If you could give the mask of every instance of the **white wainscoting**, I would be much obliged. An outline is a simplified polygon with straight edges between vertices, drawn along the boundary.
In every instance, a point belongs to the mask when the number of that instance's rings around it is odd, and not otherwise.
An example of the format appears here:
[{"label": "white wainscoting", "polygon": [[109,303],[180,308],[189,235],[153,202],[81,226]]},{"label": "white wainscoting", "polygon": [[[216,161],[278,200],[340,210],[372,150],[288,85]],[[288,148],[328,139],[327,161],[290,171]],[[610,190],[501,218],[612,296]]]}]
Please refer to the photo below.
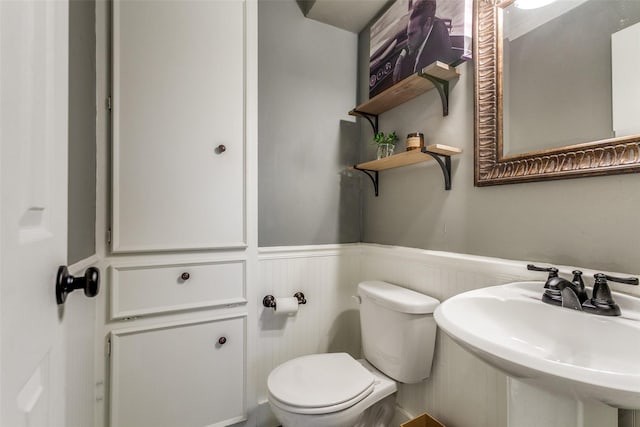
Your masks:
[{"label": "white wainscoting", "polygon": [[267,398],[266,380],[271,370],[281,363],[298,356],[309,354],[341,351],[351,353],[355,358],[360,356],[360,339],[358,303],[350,296],[355,295],[359,275],[360,245],[331,245],[300,247],[259,248],[259,273],[257,285],[260,299],[269,294],[279,297],[290,297],[300,290],[304,294],[308,303],[299,306],[298,312],[294,316],[275,315],[273,309],[263,307],[261,300],[258,306],[258,342],[256,347],[260,353],[258,357],[258,402],[264,402]]},{"label": "white wainscoting", "polygon": [[[507,383],[504,375],[461,348],[443,333],[438,330],[434,361],[430,378],[422,383],[410,385],[399,384],[397,403],[409,413],[416,415],[427,411],[444,424],[454,426],[495,427],[507,427]],[[407,248],[372,245],[362,245],[361,279],[379,279],[410,288],[443,301],[452,296],[469,290],[532,277],[525,263],[488,258]]]},{"label": "white wainscoting", "polygon": [[[545,280],[545,274],[526,271],[526,262],[400,247],[366,244],[265,248],[259,249],[259,295],[291,296],[298,291],[304,292],[308,301],[293,317],[277,317],[260,303],[258,317],[258,401],[264,403],[267,397],[266,378],[275,366],[294,357],[317,352],[347,351],[356,357],[360,355],[360,339],[358,305],[352,298],[360,281],[376,279],[391,282],[432,296],[442,301],[459,293],[474,289],[522,280]],[[419,384],[399,386],[397,403],[407,414],[415,416],[427,411],[447,426],[507,427],[507,377],[461,348],[439,330],[437,337],[436,350],[431,378]],[[637,427],[637,412],[629,411],[621,419],[620,427]],[[558,266],[560,272],[569,278],[574,266]],[[276,425],[264,415],[258,425],[265,426]],[[583,268],[586,277],[592,277],[594,272]]]}]

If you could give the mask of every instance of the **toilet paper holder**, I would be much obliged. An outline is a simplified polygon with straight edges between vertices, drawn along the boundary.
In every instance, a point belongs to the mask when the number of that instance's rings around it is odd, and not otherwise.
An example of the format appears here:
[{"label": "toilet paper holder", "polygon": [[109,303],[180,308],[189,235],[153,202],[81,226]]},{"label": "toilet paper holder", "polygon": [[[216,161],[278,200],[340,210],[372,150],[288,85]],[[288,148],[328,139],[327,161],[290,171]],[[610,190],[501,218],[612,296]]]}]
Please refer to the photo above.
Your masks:
[{"label": "toilet paper holder", "polygon": [[[275,309],[276,307],[276,298],[272,295],[266,295],[263,299],[263,306],[268,308],[272,308]],[[298,300],[298,304],[306,304],[306,299],[303,293],[301,292],[297,292],[292,296],[294,297]]]}]

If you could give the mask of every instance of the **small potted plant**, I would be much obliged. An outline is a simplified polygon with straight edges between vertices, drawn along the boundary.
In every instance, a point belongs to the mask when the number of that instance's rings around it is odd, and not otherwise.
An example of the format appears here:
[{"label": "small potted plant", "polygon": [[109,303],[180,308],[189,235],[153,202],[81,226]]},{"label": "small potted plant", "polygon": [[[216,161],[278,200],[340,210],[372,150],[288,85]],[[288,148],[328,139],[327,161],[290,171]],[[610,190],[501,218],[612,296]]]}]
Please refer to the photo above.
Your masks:
[{"label": "small potted plant", "polygon": [[373,143],[377,146],[377,159],[379,159],[393,155],[395,144],[398,138],[395,131],[387,134],[383,132],[379,132],[375,134]]}]

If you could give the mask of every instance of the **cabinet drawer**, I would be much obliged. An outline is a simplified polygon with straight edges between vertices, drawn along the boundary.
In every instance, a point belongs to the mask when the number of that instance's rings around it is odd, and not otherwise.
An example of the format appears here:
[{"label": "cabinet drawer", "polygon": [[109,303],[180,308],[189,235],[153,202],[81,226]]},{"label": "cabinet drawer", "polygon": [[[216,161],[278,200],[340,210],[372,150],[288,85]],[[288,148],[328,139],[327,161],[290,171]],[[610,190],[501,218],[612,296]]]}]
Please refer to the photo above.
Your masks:
[{"label": "cabinet drawer", "polygon": [[209,263],[188,263],[168,265],[111,266],[111,319],[198,308],[246,303],[245,284],[245,262],[241,260]]},{"label": "cabinet drawer", "polygon": [[245,347],[246,317],[240,316],[234,318],[208,319],[111,332],[111,427],[166,427],[189,426],[197,427],[230,425],[245,419]]}]

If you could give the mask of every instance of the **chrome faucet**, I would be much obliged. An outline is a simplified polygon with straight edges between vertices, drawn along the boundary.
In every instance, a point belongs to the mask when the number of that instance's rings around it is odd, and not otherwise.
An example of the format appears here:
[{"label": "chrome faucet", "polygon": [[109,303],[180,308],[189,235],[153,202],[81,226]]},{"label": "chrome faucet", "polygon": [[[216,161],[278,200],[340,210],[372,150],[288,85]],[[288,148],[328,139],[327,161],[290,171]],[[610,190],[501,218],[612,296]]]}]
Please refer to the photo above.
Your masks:
[{"label": "chrome faucet", "polygon": [[546,303],[605,316],[621,316],[621,311],[619,305],[615,303],[608,285],[607,280],[631,285],[638,285],[639,281],[637,277],[622,278],[606,275],[602,273],[594,274],[595,282],[593,289],[592,298],[589,298],[582,279],[582,272],[579,270],[573,270],[573,277],[572,281],[567,280],[558,276],[558,269],[554,267],[544,268],[529,264],[526,269],[534,271],[544,271],[549,273],[547,280],[544,286],[544,293],[541,300]]}]

